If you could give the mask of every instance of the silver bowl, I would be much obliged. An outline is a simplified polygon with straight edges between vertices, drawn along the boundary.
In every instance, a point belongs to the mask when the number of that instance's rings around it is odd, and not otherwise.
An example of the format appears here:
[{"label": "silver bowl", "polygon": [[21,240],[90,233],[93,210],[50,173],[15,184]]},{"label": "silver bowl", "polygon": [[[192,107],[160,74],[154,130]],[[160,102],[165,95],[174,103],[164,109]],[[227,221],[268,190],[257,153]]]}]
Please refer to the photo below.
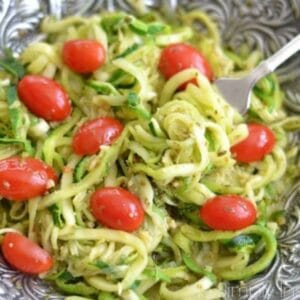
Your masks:
[{"label": "silver bowl", "polygon": [[[218,24],[225,44],[238,51],[240,46],[246,43],[251,47],[260,49],[267,55],[275,51],[300,32],[300,0],[175,0],[144,0],[145,5],[152,9],[160,9],[170,17],[179,6],[187,10],[199,8],[209,13]],[[225,285],[226,299],[271,300],[295,300],[300,299],[300,183],[294,186],[283,199],[288,215],[286,224],[279,237],[279,249],[276,258],[271,266],[265,272],[246,282],[242,283]],[[133,9],[127,1],[122,0],[0,0],[0,49],[9,48],[16,52],[20,52],[27,44],[42,38],[37,29],[42,18],[46,15],[53,15],[59,18],[70,15],[79,14],[91,14],[101,10],[123,10],[134,13]],[[9,268],[0,255],[0,300],[43,299],[56,300],[65,298],[44,282],[35,277],[27,276]],[[286,106],[294,113],[300,113],[300,55],[285,64],[278,72],[281,83],[286,93]],[[292,137],[290,142],[300,146],[300,135],[296,134]]]}]

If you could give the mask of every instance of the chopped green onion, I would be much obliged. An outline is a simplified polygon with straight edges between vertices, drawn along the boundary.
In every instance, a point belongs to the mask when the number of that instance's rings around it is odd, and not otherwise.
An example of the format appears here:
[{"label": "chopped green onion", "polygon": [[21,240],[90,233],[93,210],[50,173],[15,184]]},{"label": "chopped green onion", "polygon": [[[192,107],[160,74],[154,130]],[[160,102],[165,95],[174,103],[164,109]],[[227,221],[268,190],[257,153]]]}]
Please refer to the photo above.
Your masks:
[{"label": "chopped green onion", "polygon": [[153,267],[155,268],[149,268],[145,269],[144,274],[149,277],[155,280],[156,281],[162,281],[170,283],[171,282],[171,278],[168,275],[164,274],[163,269],[162,269],[157,266]]},{"label": "chopped green onion", "polygon": [[124,51],[120,54],[115,57],[116,59],[119,58],[125,57],[137,50],[140,46],[140,44],[136,43],[133,44],[133,45],[129,47]]},{"label": "chopped green onion", "polygon": [[17,91],[15,86],[13,85],[12,85],[8,87],[7,92],[7,101],[9,106],[11,106],[14,102],[18,101]]},{"label": "chopped green onion", "polygon": [[76,294],[82,296],[92,296],[97,295],[98,291],[98,290],[93,287],[89,286],[83,282],[81,277],[76,278],[72,276],[72,274],[66,271],[59,275],[55,281],[56,285],[60,291],[61,291],[67,294]]},{"label": "chopped green onion", "polygon": [[102,261],[98,261],[94,263],[91,264],[101,270],[102,272],[106,274],[110,274],[115,273],[116,270],[115,270],[114,266],[110,266],[110,265]]},{"label": "chopped green onion", "polygon": [[133,92],[128,93],[127,102],[128,107],[135,111],[142,119],[146,119],[147,120],[151,119],[151,113],[144,108],[140,103],[140,100],[137,94]]},{"label": "chopped green onion", "polygon": [[133,19],[133,20],[130,24],[129,26],[131,30],[138,34],[144,35],[148,33],[148,25],[145,23],[137,19]]},{"label": "chopped green onion", "polygon": [[95,90],[99,93],[105,95],[114,95],[118,94],[118,92],[112,84],[105,82],[101,82],[94,80],[88,80],[86,83],[87,85]]},{"label": "chopped green onion", "polygon": [[199,274],[207,277],[214,283],[218,282],[217,281],[217,279],[216,275],[202,267],[201,267],[188,255],[184,253],[182,257],[185,264],[189,270],[197,274]]},{"label": "chopped green onion", "polygon": [[147,33],[151,35],[155,35],[155,34],[163,32],[165,29],[166,31],[167,26],[164,24],[156,22],[157,23],[152,23],[148,25],[148,31]]},{"label": "chopped green onion", "polygon": [[76,183],[82,180],[86,174],[87,172],[87,168],[89,160],[89,157],[87,156],[85,157],[84,157],[79,161],[75,167],[73,175],[73,181]]},{"label": "chopped green onion", "polygon": [[136,83],[136,79],[135,78],[124,71],[120,69],[117,69],[112,75],[109,80],[109,84],[110,82],[114,87],[119,88],[129,89],[133,87]]},{"label": "chopped green onion", "polygon": [[29,140],[20,137],[20,130],[23,126],[23,114],[25,113],[22,109],[21,104],[18,98],[17,93],[16,86],[12,85],[8,87],[6,97],[8,105],[8,111],[13,134],[14,137],[11,139],[2,138],[2,143],[20,143],[24,145],[24,150],[30,154],[32,155],[33,153],[33,149]]},{"label": "chopped green onion", "polygon": [[101,22],[101,25],[106,32],[109,33],[117,30],[118,28],[123,22],[125,18],[125,16],[123,13],[120,13],[111,15],[108,16],[103,18]]},{"label": "chopped green onion", "polygon": [[140,286],[141,282],[140,280],[135,280],[133,284],[132,284],[130,288],[134,290],[135,289],[136,289]]},{"label": "chopped green onion", "polygon": [[150,122],[148,124],[149,128],[151,132],[154,136],[159,137],[165,138],[166,136],[165,134],[160,127],[160,126],[156,119],[155,118],[151,118]]},{"label": "chopped green onion", "polygon": [[259,239],[259,237],[257,236],[241,234],[242,235],[237,236],[232,239],[224,241],[223,242],[224,245],[230,250],[234,252],[246,252],[254,249],[256,245],[256,243]]},{"label": "chopped green onion", "polygon": [[128,100],[128,105],[130,108],[134,108],[138,106],[140,102],[139,98],[137,94],[133,92],[130,92],[128,95],[127,102]]},{"label": "chopped green onion", "polygon": [[64,224],[61,214],[61,210],[57,204],[54,204],[48,208],[52,216],[53,221],[54,225],[60,228],[62,228]]},{"label": "chopped green onion", "polygon": [[2,68],[14,76],[18,79],[19,79],[25,75],[25,71],[24,68],[20,62],[19,64],[19,61],[13,57],[11,50],[7,49],[5,49],[4,54],[5,54],[4,58],[0,60],[0,68]]}]

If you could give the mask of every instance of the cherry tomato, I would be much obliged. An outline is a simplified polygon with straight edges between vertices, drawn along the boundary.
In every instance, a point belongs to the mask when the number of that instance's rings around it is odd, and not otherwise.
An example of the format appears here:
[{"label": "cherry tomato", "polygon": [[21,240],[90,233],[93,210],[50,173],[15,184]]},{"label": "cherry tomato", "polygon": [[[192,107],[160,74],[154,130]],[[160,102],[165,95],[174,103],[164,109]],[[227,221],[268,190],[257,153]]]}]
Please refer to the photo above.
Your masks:
[{"label": "cherry tomato", "polygon": [[33,114],[44,119],[48,121],[61,121],[65,119],[70,115],[71,111],[71,104],[70,100],[68,96],[60,85],[55,81],[43,76],[35,75],[25,75],[18,85],[18,92],[19,96],[22,101]]},{"label": "cherry tomato", "polygon": [[[196,68],[211,81],[213,80],[213,73],[211,68],[209,64],[204,57],[198,50],[187,44],[179,43],[170,45],[163,49],[160,58],[159,65],[159,69],[162,74],[167,80],[179,72],[189,68]],[[188,83],[192,83],[197,84],[196,79],[192,79],[186,83],[181,86],[180,89],[184,89]]]},{"label": "cherry tomato", "polygon": [[12,157],[6,159],[0,160],[0,194],[1,196],[10,200],[21,201],[27,200],[34,197],[42,195],[46,192],[49,187],[49,183],[54,184],[57,179],[55,172],[52,168],[41,161],[37,159],[33,158]]},{"label": "cherry tomato", "polygon": [[138,198],[125,189],[118,187],[107,187],[105,188],[101,188],[95,191],[91,198],[91,203],[90,203],[92,212],[96,219],[102,224],[113,229],[122,230],[130,232],[137,230],[140,227],[144,220],[144,211],[142,207],[141,203]]},{"label": "cherry tomato", "polygon": [[251,123],[247,125],[249,133],[247,138],[239,143],[231,147],[231,152],[236,160],[240,162],[247,163],[258,161],[263,159],[265,155],[269,153],[273,150],[275,143],[275,137],[273,132],[267,127],[261,124]]},{"label": "cherry tomato", "polygon": [[66,65],[71,69],[76,72],[81,74],[85,74],[90,73],[95,71],[103,65],[105,61],[105,51],[103,46],[99,42],[92,40],[72,40],[65,43],[63,49],[63,60]]},{"label": "cherry tomato", "polygon": [[238,230],[249,226],[255,222],[256,218],[256,209],[252,202],[240,196],[234,195],[225,195],[221,196],[217,196],[207,201],[200,209],[199,214],[204,223],[210,227],[216,230]]},{"label": "cherry tomato", "polygon": [[99,118],[85,122],[79,129],[75,134],[73,138],[73,149],[76,154],[81,155],[91,155],[97,153],[100,149],[100,145],[109,145],[113,143],[120,135],[123,129],[123,125],[116,119],[108,117],[103,118]]},{"label": "cherry tomato", "polygon": [[48,271],[52,268],[53,264],[53,260],[47,251],[43,249],[32,241],[22,235],[18,233],[8,233],[3,237],[2,249],[3,255],[6,260],[10,264],[18,270],[30,274],[38,274],[43,273]]}]

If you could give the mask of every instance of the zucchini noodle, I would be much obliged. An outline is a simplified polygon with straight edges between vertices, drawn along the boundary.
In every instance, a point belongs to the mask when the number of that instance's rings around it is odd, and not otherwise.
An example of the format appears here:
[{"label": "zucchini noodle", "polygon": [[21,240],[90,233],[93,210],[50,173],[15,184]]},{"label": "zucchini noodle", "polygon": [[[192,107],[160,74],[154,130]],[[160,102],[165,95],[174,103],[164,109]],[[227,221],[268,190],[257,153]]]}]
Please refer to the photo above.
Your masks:
[{"label": "zucchini noodle", "polygon": [[[199,70],[191,68],[181,71],[166,81],[157,69],[163,47],[176,42],[188,43],[199,49],[210,64],[216,77],[241,74],[254,68],[262,58],[261,53],[243,48],[239,54],[223,47],[217,26],[208,15],[198,10],[178,14],[178,24],[167,24],[161,16],[152,12],[144,13],[144,1],[127,1],[141,13],[139,18],[123,13],[105,13],[88,17],[74,16],[59,20],[48,17],[42,23],[41,30],[47,37],[46,41],[30,44],[18,58],[27,74],[43,75],[60,83],[71,98],[73,108],[71,116],[61,123],[48,122],[32,115],[18,98],[15,78],[8,72],[0,69],[0,160],[16,155],[37,157],[55,169],[59,177],[58,183],[50,182],[48,194],[21,202],[15,202],[0,198],[0,236],[9,232],[20,232],[39,244],[53,256],[55,263],[50,272],[40,276],[52,283],[70,299],[219,299],[224,297],[222,281],[250,279],[267,268],[275,257],[277,248],[276,236],[279,223],[275,217],[282,208],[282,194],[295,183],[299,174],[299,149],[288,142],[290,133],[300,129],[300,117],[288,115],[282,106],[284,94],[279,85],[276,75],[272,74],[260,81],[253,89],[251,107],[247,115],[242,116],[222,98],[213,84]],[[144,224],[132,233],[107,228],[96,221],[90,209],[90,197],[98,187],[125,187],[140,199],[145,213]],[[215,195],[237,194],[252,200],[257,210],[257,223],[238,231],[220,231],[207,229],[198,216],[199,208]],[[112,145],[102,146],[99,152],[93,155],[81,157],[73,153],[72,142],[74,134],[83,123],[97,117],[116,117],[124,124],[124,131]],[[82,76],[73,72],[63,63],[62,49],[65,42],[74,39],[91,39],[102,43],[106,53],[106,63],[91,75]],[[276,134],[276,147],[260,161],[247,164],[236,162],[230,148],[248,137],[248,122],[265,123]],[[184,90],[180,87],[194,78],[197,84],[189,83]],[[200,24],[204,29],[200,32],[193,29]]]}]

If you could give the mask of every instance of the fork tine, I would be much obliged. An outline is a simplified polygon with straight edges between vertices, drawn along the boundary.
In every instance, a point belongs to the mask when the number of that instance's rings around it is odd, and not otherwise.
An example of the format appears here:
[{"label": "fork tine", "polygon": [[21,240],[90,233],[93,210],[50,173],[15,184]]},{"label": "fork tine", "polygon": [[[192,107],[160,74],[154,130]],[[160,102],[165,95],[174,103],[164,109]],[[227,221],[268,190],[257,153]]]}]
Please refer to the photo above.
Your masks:
[{"label": "fork tine", "polygon": [[246,76],[245,78],[240,79],[234,78],[222,78],[215,80],[215,84],[223,97],[229,104],[236,108],[238,112],[242,114],[246,113],[250,105],[250,96],[252,85]]}]

